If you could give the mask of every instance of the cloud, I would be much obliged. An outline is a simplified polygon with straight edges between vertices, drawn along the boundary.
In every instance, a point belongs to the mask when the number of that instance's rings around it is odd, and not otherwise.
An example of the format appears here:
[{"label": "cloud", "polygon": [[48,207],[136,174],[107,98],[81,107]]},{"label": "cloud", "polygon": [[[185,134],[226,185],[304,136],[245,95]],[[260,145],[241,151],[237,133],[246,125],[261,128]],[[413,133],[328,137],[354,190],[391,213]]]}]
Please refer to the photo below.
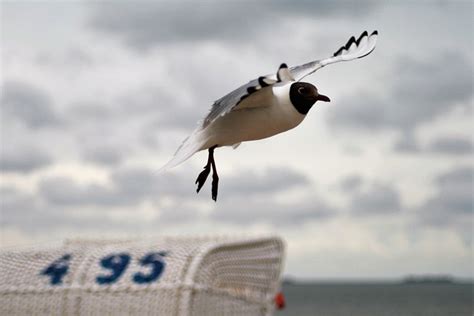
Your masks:
[{"label": "cloud", "polygon": [[84,160],[92,162],[100,165],[109,166],[114,166],[118,164],[124,160],[125,154],[121,148],[117,148],[113,146],[104,145],[100,146],[95,146],[83,149],[83,156]]},{"label": "cloud", "polygon": [[[158,174],[153,169],[145,168],[116,167],[104,182],[91,181],[87,182],[79,181],[70,176],[48,176],[41,178],[34,192],[25,192],[11,185],[0,187],[1,198],[1,225],[5,227],[14,226],[29,232],[62,229],[68,227],[89,229],[93,231],[107,227],[108,231],[115,231],[121,229],[132,231],[140,227],[152,232],[159,225],[181,225],[190,221],[219,222],[231,224],[268,223],[285,227],[315,219],[324,220],[333,216],[337,211],[313,193],[301,195],[305,198],[283,200],[279,196],[307,185],[307,179],[301,174],[291,169],[279,168],[281,174],[272,176],[272,169],[259,173],[249,171],[249,175],[255,175],[256,185],[246,186],[249,182],[240,175],[232,174],[226,176],[225,181],[229,186],[222,188],[218,204],[213,203],[206,191],[197,196],[195,192],[194,178],[185,172]],[[272,183],[287,178],[287,189],[282,185]],[[139,211],[149,206],[146,217]],[[121,223],[123,216],[127,218],[125,223]],[[306,187],[305,192],[312,189]],[[245,205],[241,204],[245,198]],[[134,213],[129,213],[132,208]]]},{"label": "cloud", "polygon": [[437,184],[441,187],[459,186],[463,187],[472,184],[473,178],[473,168],[466,166],[461,166],[445,172],[438,176],[436,180]]},{"label": "cloud", "polygon": [[118,168],[110,174],[108,183],[99,183],[93,182],[85,184],[80,184],[72,178],[64,176],[54,177],[48,177],[41,180],[38,187],[39,194],[49,203],[53,205],[65,207],[70,206],[95,206],[112,208],[122,206],[136,205],[147,200],[157,200],[166,196],[170,196],[175,199],[180,197],[185,186],[183,182],[184,178],[180,175],[169,173],[158,176],[155,170],[144,168]]},{"label": "cloud", "polygon": [[142,50],[165,43],[172,43],[190,41],[218,41],[222,42],[235,41],[243,42],[254,41],[260,35],[272,31],[277,27],[283,26],[286,18],[294,24],[303,19],[343,17],[349,19],[368,14],[375,6],[375,2],[365,1],[356,4],[347,3],[343,6],[331,1],[269,1],[247,2],[221,1],[206,1],[198,6],[192,5],[186,1],[164,1],[156,3],[143,3],[139,5],[123,2],[119,3],[98,5],[93,5],[90,26],[95,29],[115,36],[122,40],[135,49]]},{"label": "cloud", "polygon": [[[23,145],[5,145],[3,143],[0,153],[0,170],[3,172],[12,172],[27,173],[49,165],[54,162],[49,154],[42,149],[38,148],[37,146],[27,147]],[[2,142],[4,140],[2,136]]]},{"label": "cloud", "polygon": [[2,227],[8,225],[14,225],[21,221],[27,220],[30,213],[34,213],[38,206],[36,203],[34,195],[22,192],[15,187],[10,185],[2,185],[0,188],[0,222]]},{"label": "cloud", "polygon": [[[68,206],[89,206],[114,207],[137,204],[147,200],[159,201],[162,197],[178,201],[186,201],[187,197],[192,197],[193,201],[197,198],[194,194],[195,187],[194,182],[196,174],[191,176],[182,172],[157,174],[156,170],[143,167],[139,168],[120,167],[111,172],[106,183],[79,183],[69,176],[54,176],[43,178],[38,184],[38,192],[49,204],[63,207]],[[286,192],[295,188],[302,188],[309,185],[308,179],[303,175],[293,170],[284,168],[266,170],[260,174],[250,171],[246,174],[231,174],[225,177],[225,182],[221,181],[220,190],[226,194],[221,194],[220,199],[227,199],[247,197],[251,196],[258,197]]]},{"label": "cloud", "polygon": [[[227,176],[221,183],[219,188],[221,193],[218,199],[218,204],[211,214],[211,219],[222,222],[242,224],[265,223],[282,226],[290,226],[316,219],[324,220],[335,215],[337,211],[323,199],[315,194],[310,180],[303,174],[293,169],[285,167],[274,167],[258,172],[250,170],[239,171]],[[299,197],[287,198],[282,198],[293,192]]]},{"label": "cloud", "polygon": [[49,53],[42,52],[38,53],[35,59],[39,66],[48,66],[66,68],[72,68],[75,72],[81,71],[88,67],[93,66],[94,61],[90,54],[86,52],[83,48],[76,47],[70,48],[60,54],[48,52]]},{"label": "cloud", "polygon": [[6,120],[15,120],[20,122],[31,128],[39,128],[58,124],[59,120],[48,95],[43,91],[32,85],[25,83],[13,81],[6,81],[3,86],[3,93],[1,99],[2,120],[4,125]]},{"label": "cloud", "polygon": [[422,222],[432,225],[439,226],[448,226],[459,221],[465,221],[472,222],[472,215],[474,207],[473,203],[474,177],[474,169],[469,166],[458,166],[439,175],[436,179],[437,189],[436,193],[426,200],[419,208],[419,215]]},{"label": "cloud", "polygon": [[117,195],[113,190],[102,185],[93,183],[85,185],[81,185],[77,183],[71,178],[63,176],[56,177],[49,177],[41,180],[38,187],[39,193],[49,204],[60,206],[74,206],[81,205],[85,206],[89,205],[110,206],[125,204],[132,202],[125,197]]},{"label": "cloud", "polygon": [[405,131],[399,138],[395,143],[393,147],[394,150],[398,152],[405,153],[420,153],[422,150],[420,145],[415,137],[411,131]]},{"label": "cloud", "polygon": [[361,176],[357,175],[352,175],[347,177],[346,177],[341,180],[339,186],[342,191],[346,193],[351,193],[358,190],[361,186],[363,182],[363,180]]},{"label": "cloud", "polygon": [[211,219],[222,222],[234,224],[246,225],[258,223],[266,223],[281,227],[290,227],[294,225],[300,225],[313,220],[326,220],[338,214],[337,210],[329,205],[322,199],[314,194],[304,195],[304,197],[292,202],[287,200],[283,202],[273,198],[264,200],[260,197],[250,196],[245,198],[245,203],[242,203],[242,197],[235,197],[220,199],[218,207],[211,213]]},{"label": "cloud", "polygon": [[310,186],[310,180],[303,174],[287,167],[274,167],[263,170],[263,172],[257,172],[249,170],[239,170],[237,174],[232,175],[223,186],[230,195],[243,197],[242,196],[248,197],[253,195],[274,194],[285,191],[291,190],[295,188],[304,188]]},{"label": "cloud", "polygon": [[470,138],[456,137],[440,137],[431,142],[428,150],[431,152],[441,154],[466,155],[471,154],[473,149],[472,142]]},{"label": "cloud", "polygon": [[448,113],[458,106],[462,106],[468,110],[469,101],[473,94],[472,87],[472,63],[460,53],[450,52],[441,55],[430,60],[416,60],[409,57],[399,58],[389,76],[396,76],[396,80],[386,80],[388,91],[381,97],[361,91],[357,96],[352,96],[341,102],[340,106],[332,108],[328,116],[329,126],[338,129],[353,129],[372,132],[376,130],[394,130],[403,133],[408,133],[420,125],[429,122],[443,114]]},{"label": "cloud", "polygon": [[[51,240],[57,238],[58,232],[66,230],[71,234],[83,234],[89,232],[96,233],[100,231],[105,231],[110,234],[114,233],[135,232],[139,229],[151,231],[156,227],[156,223],[144,220],[140,215],[128,216],[125,220],[119,216],[111,216],[111,212],[115,212],[114,209],[106,208],[96,209],[92,212],[88,207],[73,208],[78,205],[60,203],[54,204],[47,202],[42,195],[24,192],[13,186],[9,185],[0,187],[0,226],[4,229],[13,227],[27,234],[38,234]],[[56,184],[67,184],[67,181],[57,179]],[[139,212],[136,208],[135,214]]]},{"label": "cloud", "polygon": [[379,215],[390,214],[402,210],[399,192],[391,185],[387,184],[373,183],[371,187],[361,192],[358,192],[353,195],[350,202],[350,210],[355,215]]},{"label": "cloud", "polygon": [[472,153],[472,143],[471,138],[459,136],[441,136],[432,140],[426,145],[421,145],[412,133],[404,133],[394,145],[394,150],[399,152],[413,154],[427,154],[450,155],[468,155]]}]

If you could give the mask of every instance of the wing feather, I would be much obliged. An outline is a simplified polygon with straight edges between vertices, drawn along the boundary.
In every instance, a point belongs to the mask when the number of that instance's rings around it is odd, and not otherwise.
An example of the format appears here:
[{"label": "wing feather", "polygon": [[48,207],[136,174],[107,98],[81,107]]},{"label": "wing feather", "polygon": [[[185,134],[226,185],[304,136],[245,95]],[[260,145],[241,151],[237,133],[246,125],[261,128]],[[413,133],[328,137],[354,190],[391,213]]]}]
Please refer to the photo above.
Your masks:
[{"label": "wing feather", "polygon": [[290,70],[294,78],[298,81],[327,65],[343,61],[348,61],[364,57],[370,54],[375,49],[378,31],[374,31],[369,35],[367,31],[364,31],[357,40],[353,35],[347,43],[336,51],[333,56],[322,60],[318,60],[290,68]]},{"label": "wing feather", "polygon": [[261,76],[240,87],[214,102],[208,114],[201,123],[203,129],[219,117],[224,115],[235,109],[242,107],[250,107],[245,101],[249,96],[261,91],[262,92],[266,91],[261,95],[266,95],[268,91],[271,91],[271,87],[276,83],[287,79],[275,78],[277,77],[274,73],[273,75]]}]

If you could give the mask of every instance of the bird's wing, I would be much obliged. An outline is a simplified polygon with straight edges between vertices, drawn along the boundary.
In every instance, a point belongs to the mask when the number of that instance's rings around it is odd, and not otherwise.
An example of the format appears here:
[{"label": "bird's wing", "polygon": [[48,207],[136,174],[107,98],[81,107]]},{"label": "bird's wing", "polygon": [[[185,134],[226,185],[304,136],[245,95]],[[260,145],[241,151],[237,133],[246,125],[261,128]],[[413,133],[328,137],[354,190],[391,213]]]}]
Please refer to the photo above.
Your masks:
[{"label": "bird's wing", "polygon": [[214,102],[209,112],[200,125],[203,129],[219,117],[239,108],[253,106],[265,106],[265,103],[251,102],[243,102],[247,97],[259,91],[263,92],[270,92],[270,87],[279,82],[295,81],[299,81],[319,69],[329,64],[361,58],[368,55],[374,50],[378,33],[374,31],[369,36],[366,30],[360,35],[358,39],[351,37],[347,43],[334,53],[332,57],[325,59],[311,62],[290,68],[287,67],[286,64],[282,64],[276,74],[268,75],[259,77],[240,87]]},{"label": "bird's wing", "polygon": [[374,31],[369,35],[367,31],[364,31],[357,40],[353,35],[347,43],[334,53],[333,56],[322,60],[318,60],[290,68],[290,72],[297,82],[305,77],[313,73],[319,69],[327,65],[343,61],[348,61],[364,57],[370,54],[375,48],[378,32]]},{"label": "bird's wing", "polygon": [[223,116],[231,111],[246,107],[266,106],[265,102],[244,102],[247,97],[254,94],[268,95],[271,91],[271,87],[276,83],[282,82],[293,81],[294,80],[286,64],[281,64],[276,74],[263,76],[259,77],[240,87],[214,102],[209,112],[202,122],[202,128],[206,127],[220,116]]}]

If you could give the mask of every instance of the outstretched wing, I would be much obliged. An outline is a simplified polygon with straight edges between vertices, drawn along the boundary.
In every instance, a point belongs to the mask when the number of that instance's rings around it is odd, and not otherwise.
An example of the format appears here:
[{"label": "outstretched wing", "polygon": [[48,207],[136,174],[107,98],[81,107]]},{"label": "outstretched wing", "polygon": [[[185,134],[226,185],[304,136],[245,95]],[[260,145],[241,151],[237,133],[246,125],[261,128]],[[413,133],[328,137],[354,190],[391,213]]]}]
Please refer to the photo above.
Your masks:
[{"label": "outstretched wing", "polygon": [[233,110],[237,109],[241,106],[249,106],[243,103],[244,100],[251,95],[258,92],[263,92],[270,89],[275,83],[294,80],[286,64],[282,63],[280,66],[276,74],[259,77],[240,87],[214,102],[208,114],[205,118],[202,124],[202,128],[205,128],[217,118],[226,114]]},{"label": "outstretched wing", "polygon": [[297,82],[305,77],[313,73],[326,65],[342,61],[348,61],[364,57],[370,54],[375,48],[378,32],[374,31],[369,35],[367,31],[364,31],[357,40],[353,35],[347,43],[334,53],[332,57],[321,60],[314,61],[301,65],[290,68],[290,72]]},{"label": "outstretched wing", "polygon": [[203,129],[219,117],[224,115],[235,109],[238,109],[244,99],[256,92],[268,88],[279,82],[292,81],[299,81],[305,77],[313,73],[317,70],[329,64],[361,58],[369,54],[374,50],[378,33],[377,31],[372,32],[369,36],[366,30],[356,40],[354,36],[331,57],[326,59],[311,62],[298,66],[288,68],[286,64],[281,65],[276,75],[274,74],[259,77],[240,87],[214,102],[208,114],[204,119],[201,125]]}]

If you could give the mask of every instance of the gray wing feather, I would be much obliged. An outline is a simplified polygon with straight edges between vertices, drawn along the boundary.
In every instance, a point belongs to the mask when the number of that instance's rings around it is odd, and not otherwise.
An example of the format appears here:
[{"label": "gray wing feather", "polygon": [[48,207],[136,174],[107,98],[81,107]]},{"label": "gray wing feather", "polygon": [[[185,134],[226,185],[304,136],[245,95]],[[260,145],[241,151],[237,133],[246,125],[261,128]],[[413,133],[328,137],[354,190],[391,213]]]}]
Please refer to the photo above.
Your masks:
[{"label": "gray wing feather", "polygon": [[206,127],[216,119],[220,116],[227,114],[238,106],[240,102],[253,93],[265,87],[270,86],[278,81],[274,79],[275,75],[269,75],[267,76],[263,76],[253,80],[242,86],[234,90],[223,97],[215,101],[206,117],[205,116],[204,120],[202,124],[202,128]]}]

